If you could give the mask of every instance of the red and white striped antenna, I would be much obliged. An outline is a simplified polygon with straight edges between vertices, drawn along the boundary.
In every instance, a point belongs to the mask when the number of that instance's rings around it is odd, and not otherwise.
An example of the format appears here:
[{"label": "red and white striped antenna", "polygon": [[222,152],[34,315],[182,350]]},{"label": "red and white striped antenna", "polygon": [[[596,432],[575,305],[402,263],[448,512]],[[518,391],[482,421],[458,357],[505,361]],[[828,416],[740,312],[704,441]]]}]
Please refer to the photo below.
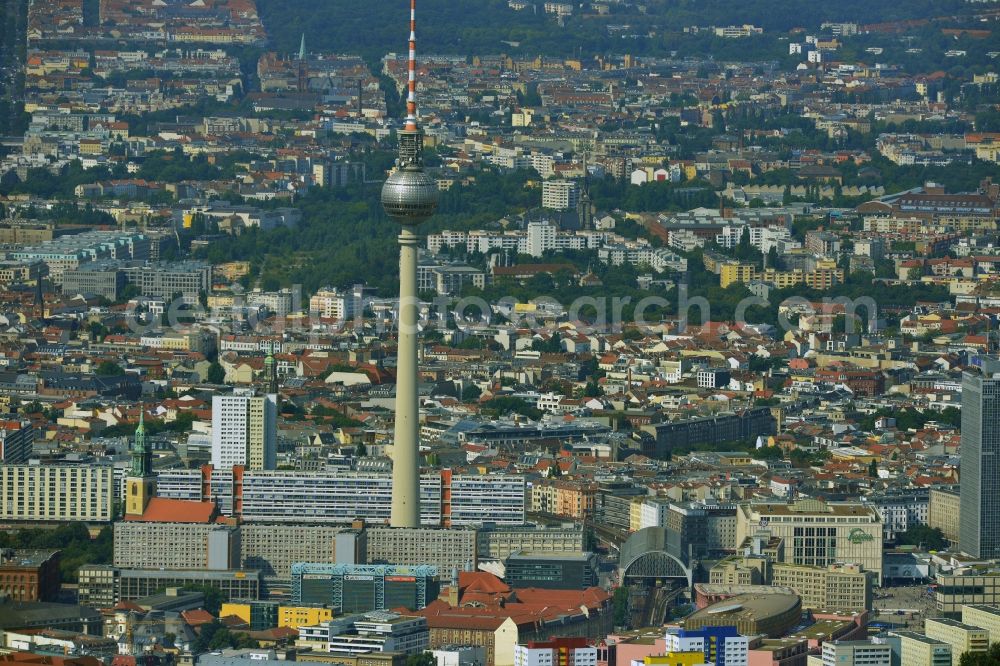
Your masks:
[{"label": "red and white striped antenna", "polygon": [[416,93],[416,38],[415,34],[416,26],[415,12],[416,0],[410,0],[410,30],[409,39],[408,72],[407,116],[404,129],[409,132],[414,132],[418,131],[417,120]]}]

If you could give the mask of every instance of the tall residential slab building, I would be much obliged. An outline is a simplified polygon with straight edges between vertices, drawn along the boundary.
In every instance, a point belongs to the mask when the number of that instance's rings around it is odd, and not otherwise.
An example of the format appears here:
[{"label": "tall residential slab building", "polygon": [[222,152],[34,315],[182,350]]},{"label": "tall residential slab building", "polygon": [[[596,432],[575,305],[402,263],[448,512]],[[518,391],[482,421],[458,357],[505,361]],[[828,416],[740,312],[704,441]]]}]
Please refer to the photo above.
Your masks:
[{"label": "tall residential slab building", "polygon": [[276,444],[277,396],[273,394],[259,395],[247,391],[228,396],[214,396],[212,406],[212,441],[211,460],[214,468],[229,469],[239,464],[249,470],[270,470],[276,467]]},{"label": "tall residential slab building", "polygon": [[859,641],[829,641],[824,643],[822,647],[822,666],[890,666],[892,662],[892,650],[890,645],[857,640]]},{"label": "tall residential slab building", "polygon": [[963,375],[960,484],[959,546],[962,551],[976,558],[1000,558],[1000,360],[984,357],[979,370],[968,371]]},{"label": "tall residential slab building", "polygon": [[78,521],[92,523],[103,523],[112,521],[114,517],[113,505],[115,492],[114,471],[111,465],[73,464],[53,464],[35,465],[22,464],[18,465],[0,465],[0,520],[37,523],[44,522],[67,522]]},{"label": "tall residential slab building", "polygon": [[[384,524],[391,514],[392,477],[382,471],[340,471],[247,470],[218,468],[209,465],[199,470],[161,470],[157,479],[158,497],[216,502],[222,515],[240,517],[244,522],[327,523],[351,524],[358,518],[372,525]],[[526,510],[526,477],[512,474],[453,474],[451,469],[422,472],[419,483],[421,524],[426,527],[473,527],[488,523],[498,526],[524,526]]]},{"label": "tall residential slab building", "polygon": [[557,210],[569,210],[576,209],[579,203],[580,195],[580,189],[579,185],[576,181],[555,179],[543,181],[542,196],[542,207]]},{"label": "tall residential slab building", "polygon": [[932,488],[929,493],[927,527],[940,529],[945,537],[955,545],[959,540],[961,502],[959,485]]},{"label": "tall residential slab building", "polygon": [[891,645],[896,640],[899,644],[899,666],[952,666],[952,649],[951,645],[943,641],[928,637],[918,632],[906,631],[899,631],[891,633],[889,640]]},{"label": "tall residential slab building", "polygon": [[952,666],[959,666],[963,654],[967,652],[980,653],[989,650],[989,631],[981,628],[968,625],[956,620],[945,618],[926,618],[925,623],[925,635],[929,638],[941,641],[950,645],[952,649]]},{"label": "tall residential slab building", "polygon": [[33,443],[34,432],[30,421],[12,420],[2,420],[0,424],[0,462],[8,464],[17,464],[26,463],[31,456]]},{"label": "tall residential slab building", "polygon": [[1000,608],[983,604],[968,604],[961,607],[961,622],[967,625],[987,630],[989,632],[990,642],[996,642],[1000,637]]}]

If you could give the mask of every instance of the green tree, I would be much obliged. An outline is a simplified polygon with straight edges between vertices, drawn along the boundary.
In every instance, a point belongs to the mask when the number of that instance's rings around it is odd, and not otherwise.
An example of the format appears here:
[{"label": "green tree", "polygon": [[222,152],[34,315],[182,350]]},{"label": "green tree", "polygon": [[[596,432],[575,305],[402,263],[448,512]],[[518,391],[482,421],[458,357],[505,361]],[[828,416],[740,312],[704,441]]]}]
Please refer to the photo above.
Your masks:
[{"label": "green tree", "polygon": [[482,339],[477,337],[470,337],[460,342],[457,346],[458,349],[475,350],[479,350],[484,348],[484,344]]},{"label": "green tree", "polygon": [[84,328],[89,332],[93,339],[101,342],[108,333],[107,328],[97,321],[90,321]]},{"label": "green tree", "polygon": [[904,532],[897,534],[896,539],[898,545],[911,545],[921,547],[926,550],[942,550],[948,547],[949,543],[940,528],[931,528],[925,525],[916,525],[909,528]]},{"label": "green tree", "polygon": [[752,246],[750,232],[748,227],[744,227],[736,248],[735,254],[737,259],[744,260],[752,260],[757,258],[758,254],[754,247]]},{"label": "green tree", "polygon": [[613,618],[613,622],[616,627],[626,627],[629,623],[629,593],[627,587],[622,586],[615,589],[612,598]]},{"label": "green tree", "polygon": [[777,250],[776,246],[772,245],[769,249],[766,259],[767,259],[767,267],[770,268],[776,268],[776,269],[781,267],[781,262]]},{"label": "green tree", "polygon": [[124,371],[120,365],[112,361],[102,361],[95,371],[95,374],[99,376],[116,376],[124,374]]},{"label": "green tree", "polygon": [[368,453],[366,445],[363,441],[359,441],[356,446],[354,453],[356,457],[365,457]]},{"label": "green tree", "polygon": [[230,648],[234,649],[258,647],[258,643],[249,637],[247,633],[234,632],[227,628],[220,621],[216,620],[208,624],[201,626],[197,637],[192,643],[191,647],[193,654],[201,654],[206,652]]},{"label": "green tree", "polygon": [[481,389],[474,384],[469,384],[464,386],[462,390],[461,401],[464,402],[469,403],[478,401],[482,393]]},{"label": "green tree", "polygon": [[203,606],[205,610],[215,615],[219,613],[222,605],[226,600],[224,594],[217,588],[212,586],[199,584],[187,584],[182,589],[186,591],[199,592],[204,595],[204,602]]},{"label": "green tree", "polygon": [[794,467],[801,468],[822,465],[825,460],[829,458],[831,454],[828,450],[807,451],[799,448],[794,448],[789,454],[789,459]]},{"label": "green tree", "polygon": [[186,411],[178,414],[176,418],[170,423],[165,425],[164,429],[171,432],[183,433],[190,432],[193,424],[196,419],[194,412]]},{"label": "green tree", "polygon": [[761,460],[781,460],[784,456],[783,450],[777,446],[764,446],[763,448],[757,449],[753,452],[753,458]]},{"label": "green tree", "polygon": [[878,467],[877,463],[874,459],[870,461],[868,468],[868,476],[872,478],[878,478]]},{"label": "green tree", "polygon": [[25,414],[39,414],[43,412],[45,408],[41,402],[36,400],[21,406],[20,413]]},{"label": "green tree", "polygon": [[210,366],[207,372],[207,381],[212,384],[223,384],[225,381],[225,370],[218,361],[214,361]]},{"label": "green tree", "polygon": [[993,642],[986,652],[975,653],[969,652],[964,652],[960,658],[959,666],[996,666],[1000,665],[1000,642]]},{"label": "green tree", "polygon": [[122,302],[127,302],[140,295],[141,293],[137,285],[132,284],[127,284],[119,293],[117,301]]},{"label": "green tree", "polygon": [[113,530],[109,527],[104,527],[93,540],[88,530],[82,523],[71,523],[52,529],[28,529],[0,532],[0,548],[29,549],[60,549],[60,577],[63,582],[76,582],[79,567],[85,564],[110,564],[113,556]]},{"label": "green tree", "polygon": [[435,666],[436,661],[432,653],[428,652],[424,652],[419,654],[409,655],[406,660],[406,666]]},{"label": "green tree", "polygon": [[493,398],[482,404],[483,413],[490,416],[503,416],[510,413],[516,413],[535,420],[539,419],[542,415],[542,411],[530,405],[523,399],[503,396]]},{"label": "green tree", "polygon": [[[561,338],[557,333],[546,340],[537,339],[532,342],[532,350],[544,353],[562,353]],[[537,293],[552,293],[554,289],[553,285],[546,287],[541,287]]]}]

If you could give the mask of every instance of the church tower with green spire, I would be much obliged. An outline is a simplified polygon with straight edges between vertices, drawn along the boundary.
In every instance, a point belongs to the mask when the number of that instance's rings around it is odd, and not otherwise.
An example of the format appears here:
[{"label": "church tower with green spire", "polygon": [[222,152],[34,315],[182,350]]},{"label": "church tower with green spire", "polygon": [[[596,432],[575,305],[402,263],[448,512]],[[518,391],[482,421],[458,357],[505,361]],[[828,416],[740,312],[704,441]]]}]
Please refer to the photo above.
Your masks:
[{"label": "church tower with green spire", "polygon": [[151,498],[155,495],[156,481],[152,469],[152,452],[147,440],[144,422],[144,407],[140,407],[139,423],[135,432],[133,444],[131,448],[132,465],[126,480],[126,495],[125,512],[126,516],[142,516]]}]

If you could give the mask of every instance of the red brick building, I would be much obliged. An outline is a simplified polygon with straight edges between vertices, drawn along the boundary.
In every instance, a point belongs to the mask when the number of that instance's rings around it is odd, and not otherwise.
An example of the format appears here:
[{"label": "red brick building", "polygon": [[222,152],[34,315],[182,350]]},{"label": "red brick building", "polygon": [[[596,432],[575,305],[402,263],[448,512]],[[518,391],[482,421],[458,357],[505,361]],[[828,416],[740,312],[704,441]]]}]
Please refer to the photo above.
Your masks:
[{"label": "red brick building", "polygon": [[836,384],[845,384],[856,396],[873,397],[881,395],[885,389],[885,377],[881,371],[860,369],[832,368],[830,369],[818,369],[815,373],[815,379]]},{"label": "red brick building", "polygon": [[60,583],[59,551],[24,550],[0,549],[0,597],[6,597],[13,601],[33,602],[42,601],[56,601],[59,595]]}]

